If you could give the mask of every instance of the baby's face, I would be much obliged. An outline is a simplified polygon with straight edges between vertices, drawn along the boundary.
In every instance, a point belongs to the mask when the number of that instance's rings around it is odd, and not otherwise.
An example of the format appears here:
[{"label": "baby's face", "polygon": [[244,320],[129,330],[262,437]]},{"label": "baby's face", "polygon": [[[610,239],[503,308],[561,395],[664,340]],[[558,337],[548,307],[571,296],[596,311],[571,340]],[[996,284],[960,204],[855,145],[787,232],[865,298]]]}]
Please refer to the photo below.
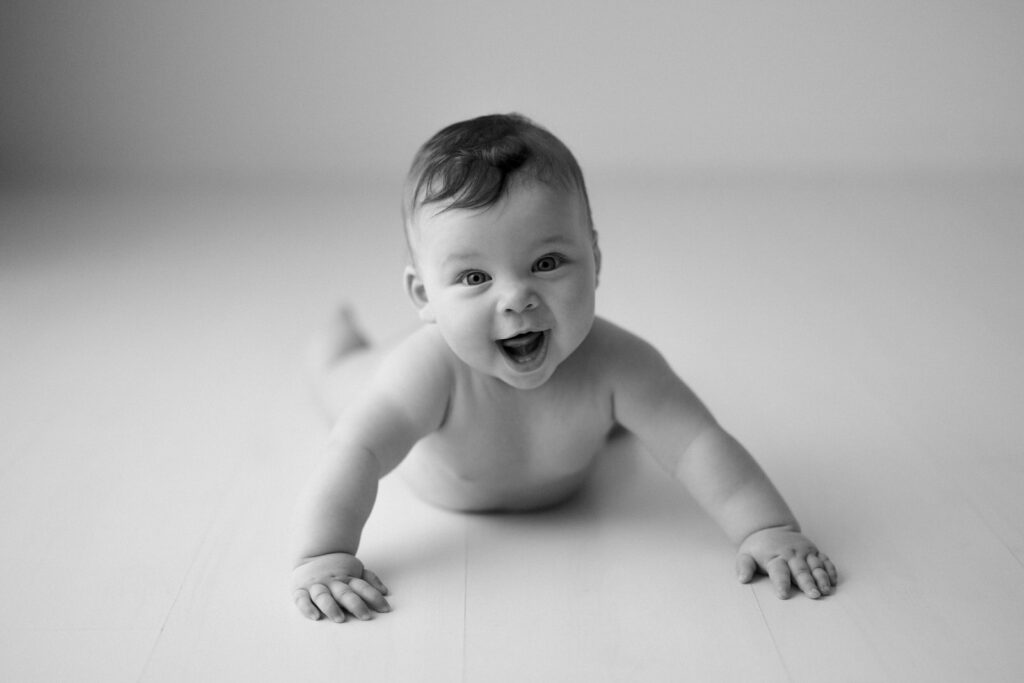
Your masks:
[{"label": "baby's face", "polygon": [[582,200],[574,193],[556,190],[536,183],[515,186],[504,200],[485,210],[451,210],[437,213],[441,207],[427,206],[421,209],[413,238],[416,266],[407,271],[407,287],[424,320],[435,323],[454,353],[469,366],[523,390],[541,386],[586,337],[593,324],[597,273],[597,249]]}]

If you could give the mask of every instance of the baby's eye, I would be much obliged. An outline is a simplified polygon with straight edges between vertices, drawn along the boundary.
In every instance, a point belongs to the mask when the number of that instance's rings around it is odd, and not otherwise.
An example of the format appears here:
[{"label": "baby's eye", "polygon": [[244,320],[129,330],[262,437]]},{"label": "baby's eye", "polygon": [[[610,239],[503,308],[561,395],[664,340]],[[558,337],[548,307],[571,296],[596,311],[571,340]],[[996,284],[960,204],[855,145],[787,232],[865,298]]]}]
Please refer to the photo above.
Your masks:
[{"label": "baby's eye", "polygon": [[491,279],[489,275],[481,271],[466,271],[459,276],[459,282],[464,285],[471,286],[478,286],[487,282]]},{"label": "baby's eye", "polygon": [[558,254],[550,254],[542,257],[537,260],[533,267],[534,272],[549,272],[555,270],[565,262],[565,258]]}]

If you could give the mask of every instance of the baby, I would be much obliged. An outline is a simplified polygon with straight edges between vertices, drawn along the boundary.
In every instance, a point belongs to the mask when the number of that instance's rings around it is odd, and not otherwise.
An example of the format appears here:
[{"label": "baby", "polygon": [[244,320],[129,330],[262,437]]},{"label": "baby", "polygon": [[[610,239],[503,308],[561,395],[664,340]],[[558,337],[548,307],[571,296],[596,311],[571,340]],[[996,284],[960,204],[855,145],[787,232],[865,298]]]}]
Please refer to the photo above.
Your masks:
[{"label": "baby", "polygon": [[379,479],[398,467],[413,490],[431,504],[462,511],[521,511],[551,506],[569,497],[586,479],[596,456],[614,431],[626,429],[679,480],[738,547],[736,572],[744,584],[758,572],[766,573],[780,598],[788,597],[792,583],[812,599],[831,593],[838,579],[833,563],[805,536],[779,493],[742,445],[729,435],[649,343],[595,315],[595,293],[602,260],[582,173],[571,152],[554,136],[520,115],[494,115],[453,124],[433,136],[416,155],[405,188],[403,210],[410,260],[404,274],[405,288],[424,325],[391,348],[371,350],[346,315],[341,315],[324,370],[337,383],[371,363],[376,373],[339,417],[329,440],[327,457],[304,491],[296,509],[293,602],[305,617],[343,622],[349,614],[363,620],[390,609],[385,585],[356,558],[362,530],[375,502]]}]

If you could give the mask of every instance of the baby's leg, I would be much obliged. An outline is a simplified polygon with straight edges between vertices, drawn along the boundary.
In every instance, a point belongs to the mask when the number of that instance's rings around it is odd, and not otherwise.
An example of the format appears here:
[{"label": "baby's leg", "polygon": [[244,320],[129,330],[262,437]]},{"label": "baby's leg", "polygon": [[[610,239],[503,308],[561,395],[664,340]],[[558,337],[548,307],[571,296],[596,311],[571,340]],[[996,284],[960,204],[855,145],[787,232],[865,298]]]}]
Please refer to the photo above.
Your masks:
[{"label": "baby's leg", "polygon": [[328,420],[333,423],[343,410],[358,394],[376,368],[382,354],[382,350],[371,345],[355,322],[351,312],[347,307],[341,307],[325,329],[311,341],[307,357],[307,368],[317,397]]}]

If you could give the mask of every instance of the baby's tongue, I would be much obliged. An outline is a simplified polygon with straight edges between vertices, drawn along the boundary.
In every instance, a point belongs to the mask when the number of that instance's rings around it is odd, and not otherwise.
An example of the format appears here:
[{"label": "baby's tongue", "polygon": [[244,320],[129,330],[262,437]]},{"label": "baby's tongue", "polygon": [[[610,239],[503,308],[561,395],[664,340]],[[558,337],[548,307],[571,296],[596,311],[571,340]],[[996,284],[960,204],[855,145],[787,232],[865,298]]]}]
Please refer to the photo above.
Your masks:
[{"label": "baby's tongue", "polygon": [[502,345],[511,355],[524,356],[529,353],[540,337],[541,332],[533,332],[519,335],[502,341]]}]

